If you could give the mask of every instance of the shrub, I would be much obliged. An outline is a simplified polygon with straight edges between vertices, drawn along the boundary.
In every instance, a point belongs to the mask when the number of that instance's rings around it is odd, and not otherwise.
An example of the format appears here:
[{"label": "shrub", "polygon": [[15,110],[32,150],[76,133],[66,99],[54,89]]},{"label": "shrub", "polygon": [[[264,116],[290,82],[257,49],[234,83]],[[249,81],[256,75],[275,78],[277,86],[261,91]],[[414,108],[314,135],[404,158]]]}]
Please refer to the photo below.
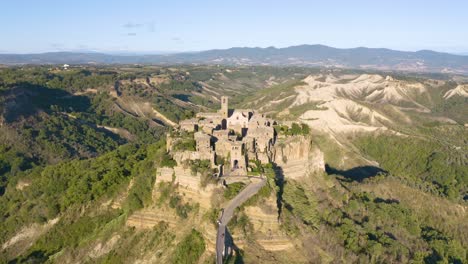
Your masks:
[{"label": "shrub", "polygon": [[173,167],[177,166],[177,162],[167,153],[165,153],[161,155],[160,164],[159,162],[160,167],[169,167],[173,168]]},{"label": "shrub", "polygon": [[186,236],[177,246],[174,252],[173,259],[173,263],[182,264],[186,264],[197,263],[199,259],[205,250],[205,242],[203,237],[201,233],[194,229],[192,229],[189,235]]},{"label": "shrub", "polygon": [[288,182],[285,186],[283,194],[283,198],[285,205],[285,207],[299,217],[304,223],[313,227],[318,227],[319,221],[319,215],[317,211],[317,202],[310,192],[307,191],[302,187],[297,184],[292,182]]},{"label": "shrub", "polygon": [[225,199],[229,200],[234,198],[245,186],[245,183],[240,182],[236,182],[236,183],[229,184],[226,188],[223,195]]},{"label": "shrub", "polygon": [[192,138],[185,138],[175,141],[175,142],[172,148],[173,148],[174,151],[195,151],[196,149],[196,141]]}]

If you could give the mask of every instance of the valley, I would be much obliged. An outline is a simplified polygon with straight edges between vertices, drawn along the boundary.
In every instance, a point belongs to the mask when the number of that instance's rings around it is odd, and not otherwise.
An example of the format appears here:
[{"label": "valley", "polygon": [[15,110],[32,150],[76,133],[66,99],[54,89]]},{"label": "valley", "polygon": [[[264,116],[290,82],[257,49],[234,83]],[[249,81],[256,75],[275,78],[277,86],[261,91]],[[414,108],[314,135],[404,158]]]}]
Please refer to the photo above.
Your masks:
[{"label": "valley", "polygon": [[[230,242],[230,251],[225,253],[224,263],[465,263],[468,255],[468,225],[468,82],[465,76],[453,74],[426,74],[381,70],[260,66],[200,65],[153,66],[147,65],[88,65],[71,65],[67,70],[55,65],[0,67],[0,263],[214,263],[216,257],[217,229],[227,227],[225,236]],[[261,185],[253,179],[222,185],[221,167],[227,172],[235,168],[250,176],[262,176]],[[229,203],[238,195],[255,187],[255,192],[230,208]],[[262,122],[249,135],[247,121]],[[219,107],[229,97],[229,107]],[[243,145],[238,154],[232,147]],[[214,129],[212,119],[221,126]],[[236,122],[247,117],[245,124]]]}]

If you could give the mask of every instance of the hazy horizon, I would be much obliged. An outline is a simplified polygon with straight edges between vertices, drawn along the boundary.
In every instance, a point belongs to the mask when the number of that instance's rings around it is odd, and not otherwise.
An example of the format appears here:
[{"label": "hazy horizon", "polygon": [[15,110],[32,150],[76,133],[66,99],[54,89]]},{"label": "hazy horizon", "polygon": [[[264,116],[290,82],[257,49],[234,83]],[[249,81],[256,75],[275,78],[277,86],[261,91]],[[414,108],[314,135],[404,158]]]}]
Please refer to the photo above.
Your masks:
[{"label": "hazy horizon", "polygon": [[468,52],[461,51],[459,52],[453,52],[441,50],[427,49],[414,49],[412,50],[396,49],[385,47],[365,47],[361,46],[351,47],[336,47],[329,45],[322,44],[318,43],[312,44],[301,44],[293,45],[289,46],[279,47],[273,45],[265,46],[234,46],[226,48],[214,48],[203,50],[149,50],[145,51],[129,50],[88,50],[84,49],[82,50],[78,49],[62,50],[50,50],[34,52],[9,52],[0,50],[0,54],[15,54],[24,55],[33,54],[56,53],[62,52],[77,53],[98,53],[112,55],[165,55],[183,53],[194,53],[206,51],[211,50],[223,50],[233,48],[261,48],[263,49],[271,47],[279,49],[292,47],[296,46],[307,45],[322,45],[327,46],[332,48],[343,49],[365,48],[374,49],[388,49],[397,51],[410,52],[416,52],[424,50],[429,50],[442,53],[446,53],[455,55],[468,56]]},{"label": "hazy horizon", "polygon": [[42,2],[25,0],[2,3],[3,14],[0,18],[4,40],[0,47],[0,53],[37,53],[61,51],[96,51],[104,53],[158,53],[191,52],[214,49],[224,49],[234,47],[285,47],[306,44],[321,44],[338,48],[368,47],[373,48],[385,48],[404,51],[431,50],[457,54],[468,53],[468,17],[463,14],[468,8],[468,3],[457,1],[377,1],[364,0],[351,2],[333,1],[314,3],[302,0],[294,0],[286,2],[262,1],[244,1],[221,3],[211,0],[192,2],[185,1],[165,2],[139,0],[130,2],[126,1],[61,1],[47,0]]}]

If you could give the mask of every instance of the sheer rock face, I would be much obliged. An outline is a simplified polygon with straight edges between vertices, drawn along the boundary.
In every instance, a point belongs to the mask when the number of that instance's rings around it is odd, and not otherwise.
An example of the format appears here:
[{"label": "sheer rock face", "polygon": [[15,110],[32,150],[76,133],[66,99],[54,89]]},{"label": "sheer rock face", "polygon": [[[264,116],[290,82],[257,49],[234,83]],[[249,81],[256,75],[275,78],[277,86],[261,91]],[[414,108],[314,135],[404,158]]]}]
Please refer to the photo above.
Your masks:
[{"label": "sheer rock face", "polygon": [[191,160],[209,160],[213,159],[213,155],[215,154],[208,150],[204,150],[206,151],[182,151],[174,152],[173,154],[173,158],[177,163],[178,164],[182,164],[186,161]]},{"label": "sheer rock face", "polygon": [[179,186],[178,191],[183,194],[184,200],[194,203],[198,203],[200,207],[207,210],[211,209],[211,203],[210,199],[215,189],[220,187],[213,185],[208,185],[204,187],[200,184],[201,173],[193,174],[190,168],[185,168],[181,166],[177,166],[173,168],[163,167],[157,169],[156,175],[156,180],[153,189],[153,201],[156,201],[158,198],[158,194],[159,190],[158,186],[160,182],[172,182]]},{"label": "sheer rock face", "polygon": [[276,144],[274,158],[275,162],[286,178],[295,179],[301,178],[312,172],[323,172],[325,169],[324,155],[318,148],[311,146],[309,138],[302,136],[298,136],[294,137],[288,138]]}]

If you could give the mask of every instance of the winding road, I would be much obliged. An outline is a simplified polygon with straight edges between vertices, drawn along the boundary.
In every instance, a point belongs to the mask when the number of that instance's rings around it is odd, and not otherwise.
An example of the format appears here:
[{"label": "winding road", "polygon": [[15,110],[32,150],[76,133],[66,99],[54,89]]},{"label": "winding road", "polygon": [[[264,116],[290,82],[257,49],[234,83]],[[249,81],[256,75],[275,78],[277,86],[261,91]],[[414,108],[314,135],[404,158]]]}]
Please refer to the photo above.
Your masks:
[{"label": "winding road", "polygon": [[266,177],[257,177],[240,192],[237,196],[232,199],[224,209],[222,215],[218,221],[218,228],[216,242],[216,264],[223,264],[223,258],[226,254],[226,245],[225,247],[226,237],[227,225],[231,219],[234,213],[234,210],[243,203],[247,201],[251,197],[257,193],[267,182]]}]

